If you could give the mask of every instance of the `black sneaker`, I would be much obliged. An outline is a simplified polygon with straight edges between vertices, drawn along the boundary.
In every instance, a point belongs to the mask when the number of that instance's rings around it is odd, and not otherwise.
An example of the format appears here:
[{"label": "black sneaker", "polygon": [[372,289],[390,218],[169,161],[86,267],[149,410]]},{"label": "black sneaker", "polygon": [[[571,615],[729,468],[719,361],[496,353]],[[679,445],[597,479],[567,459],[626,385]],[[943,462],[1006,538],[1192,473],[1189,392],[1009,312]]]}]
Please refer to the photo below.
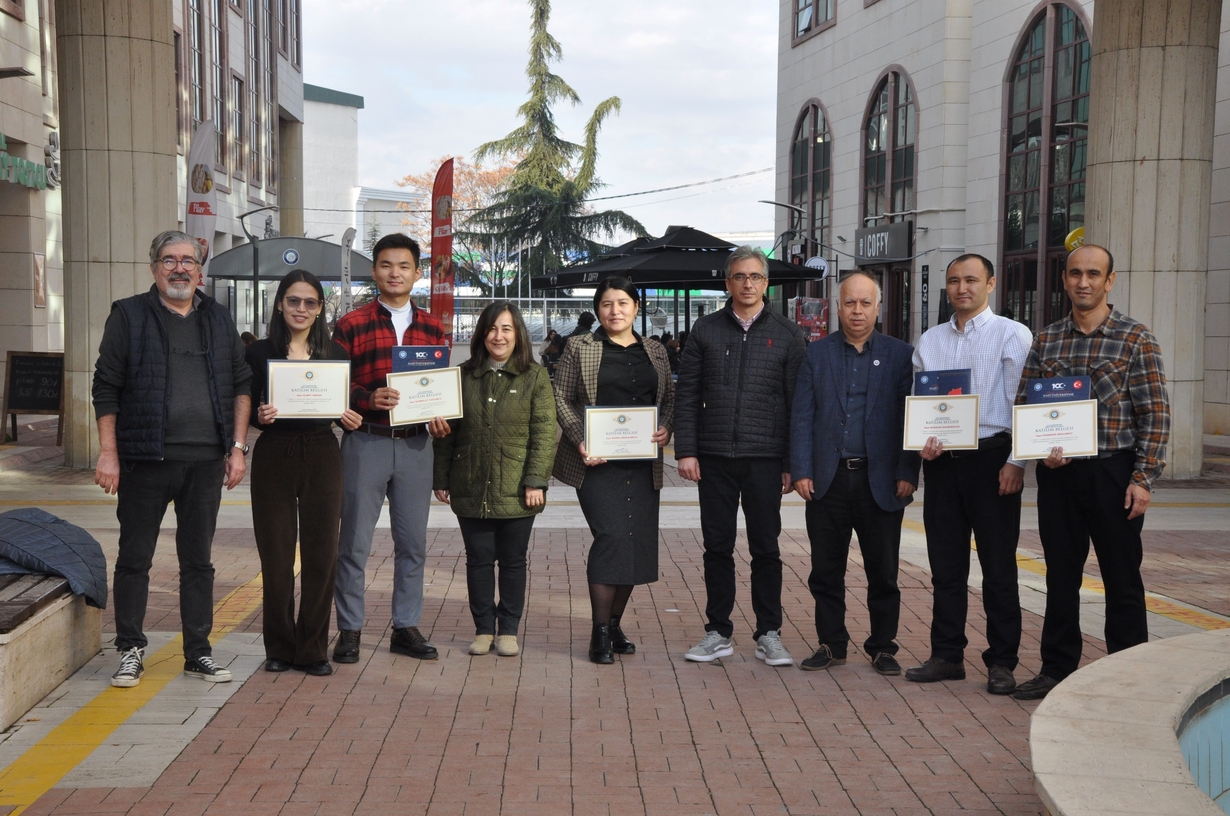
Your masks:
[{"label": "black sneaker", "polygon": [[186,660],[184,670],[185,676],[196,677],[207,682],[217,683],[232,682],[232,673],[214,662],[211,656],[204,655],[196,658]]},{"label": "black sneaker", "polygon": [[881,675],[888,676],[897,676],[902,673],[901,666],[892,655],[882,652],[877,654],[872,658],[871,663],[876,671]]},{"label": "black sneaker", "polygon": [[800,670],[811,671],[824,670],[836,666],[846,664],[846,659],[844,656],[839,658],[833,656],[830,646],[822,644],[816,651],[812,657],[804,659],[798,663]]},{"label": "black sneaker", "polygon": [[338,663],[350,664],[359,662],[360,650],[361,630],[340,630],[333,654],[333,660]]},{"label": "black sneaker", "polygon": [[143,672],[143,650],[139,646],[120,651],[120,663],[118,668],[111,678],[110,683],[112,687],[129,688],[139,685]]},{"label": "black sneaker", "polygon": [[1012,695],[1014,699],[1023,701],[1038,700],[1045,698],[1061,681],[1055,679],[1043,674],[1039,674],[1032,679],[1018,685]]},{"label": "black sneaker", "polygon": [[438,651],[421,633],[417,627],[407,627],[403,628],[394,628],[390,643],[390,651],[423,660],[434,660],[438,658]]}]

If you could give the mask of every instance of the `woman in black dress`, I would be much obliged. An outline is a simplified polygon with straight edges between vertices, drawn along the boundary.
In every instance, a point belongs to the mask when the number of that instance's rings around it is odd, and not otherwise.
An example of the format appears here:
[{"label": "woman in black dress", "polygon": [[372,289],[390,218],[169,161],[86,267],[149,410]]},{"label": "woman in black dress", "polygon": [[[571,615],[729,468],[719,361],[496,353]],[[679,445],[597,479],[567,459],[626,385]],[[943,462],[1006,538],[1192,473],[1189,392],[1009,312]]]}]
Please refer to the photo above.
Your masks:
[{"label": "woman in black dress", "polygon": [[[310,271],[292,270],[281,280],[275,298],[275,310],[266,337],[247,348],[247,362],[253,371],[252,392],[261,403],[255,413],[255,424],[261,431],[253,452],[251,479],[251,502],[256,542],[262,570],[264,599],[263,628],[267,672],[282,672],[291,668],[321,677],[333,673],[326,655],[334,589],[342,495],[342,462],[331,419],[277,419],[277,407],[268,404],[267,375],[269,360],[348,360],[345,349],[331,340],[322,314],[325,294],[319,281]],[[301,558],[301,598],[297,621],[294,606],[296,540]],[[338,421],[345,429],[356,429],[363,418],[349,408]]]},{"label": "woman in black dress", "polygon": [[[596,332],[572,337],[559,361],[554,381],[557,413],[564,437],[557,448],[554,477],[577,488],[578,499],[594,537],[587,565],[593,624],[589,656],[594,663],[613,664],[613,654],[635,654],[635,645],[626,638],[620,622],[634,585],[658,580],[658,514],[662,475],[662,446],[668,443],[673,425],[674,388],[666,351],[659,342],[639,337],[633,329],[639,308],[639,293],[626,278],[608,278],[600,283],[593,299],[600,327]],[[586,405],[609,406],[657,405],[659,427],[653,438],[660,448],[657,460],[608,461],[589,456],[584,444],[584,414]]]}]

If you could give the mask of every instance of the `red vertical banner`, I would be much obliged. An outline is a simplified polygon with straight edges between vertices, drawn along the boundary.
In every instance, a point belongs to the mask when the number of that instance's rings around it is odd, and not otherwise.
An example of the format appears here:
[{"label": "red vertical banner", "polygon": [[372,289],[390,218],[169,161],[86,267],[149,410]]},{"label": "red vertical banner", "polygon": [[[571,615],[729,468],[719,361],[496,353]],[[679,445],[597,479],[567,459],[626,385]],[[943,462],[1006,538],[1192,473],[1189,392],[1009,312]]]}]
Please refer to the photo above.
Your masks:
[{"label": "red vertical banner", "polygon": [[452,346],[454,298],[454,273],[452,251],[453,158],[441,164],[434,183],[432,195],[431,271],[431,287],[430,310],[441,322],[445,331],[447,344]]}]

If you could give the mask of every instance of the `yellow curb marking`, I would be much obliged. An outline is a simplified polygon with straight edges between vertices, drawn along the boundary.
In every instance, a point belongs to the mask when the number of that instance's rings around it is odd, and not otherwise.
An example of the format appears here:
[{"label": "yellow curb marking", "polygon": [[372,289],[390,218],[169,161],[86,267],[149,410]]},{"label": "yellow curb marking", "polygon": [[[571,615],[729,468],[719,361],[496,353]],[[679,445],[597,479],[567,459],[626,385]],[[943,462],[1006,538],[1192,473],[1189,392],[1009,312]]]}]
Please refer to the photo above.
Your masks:
[{"label": "yellow curb marking", "polygon": [[[172,680],[182,675],[182,635],[178,635],[145,660],[145,673],[138,687],[125,689],[108,686],[92,700],[74,713],[0,773],[0,806],[17,806],[10,816],[21,814],[97,748],[121,725],[152,699]],[[227,635],[261,605],[263,597],[263,578],[259,573],[252,580],[229,593],[215,606],[212,639],[215,643]],[[296,558],[295,573],[299,572],[299,562]]]},{"label": "yellow curb marking", "polygon": [[[1214,630],[1230,628],[1230,622],[1219,617],[1180,605],[1146,591],[1146,606],[1147,610],[1176,621],[1207,630]],[[1016,558],[1018,568],[1042,576],[1046,575],[1046,562],[1018,552]],[[1082,588],[1105,596],[1105,587],[1103,581],[1086,575],[1082,581]],[[908,519],[903,521],[903,527],[925,535],[925,526],[921,523]],[[971,549],[977,548],[971,539]]]}]

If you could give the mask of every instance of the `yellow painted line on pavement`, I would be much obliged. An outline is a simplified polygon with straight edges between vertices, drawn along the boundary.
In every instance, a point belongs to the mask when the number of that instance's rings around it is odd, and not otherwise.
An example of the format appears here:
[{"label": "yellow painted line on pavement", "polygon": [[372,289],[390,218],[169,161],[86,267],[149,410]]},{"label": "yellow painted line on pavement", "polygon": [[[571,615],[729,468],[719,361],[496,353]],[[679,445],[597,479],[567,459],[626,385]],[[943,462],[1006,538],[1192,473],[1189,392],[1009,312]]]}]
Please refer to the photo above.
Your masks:
[{"label": "yellow painted line on pavement", "polygon": [[[0,773],[0,807],[15,806],[12,816],[22,813],[102,744],[120,726],[152,699],[172,680],[182,675],[182,635],[178,635],[145,660],[145,673],[138,687],[125,689],[108,686],[93,699],[69,717]],[[215,643],[228,634],[254,611],[262,602],[263,580],[259,572],[255,578],[231,591],[215,606],[212,639]]]},{"label": "yellow painted line on pavement", "polygon": [[[1146,592],[1146,606],[1147,610],[1176,621],[1207,630],[1214,630],[1230,628],[1230,622],[1219,617],[1174,603],[1162,597]],[[1016,558],[1018,568],[1042,576],[1046,575],[1046,562],[1018,552]],[[1082,580],[1082,588],[1105,596],[1105,586],[1101,580],[1085,575]],[[908,519],[903,521],[903,527],[925,535],[925,526],[921,523]],[[970,549],[976,549],[972,539]]]}]

